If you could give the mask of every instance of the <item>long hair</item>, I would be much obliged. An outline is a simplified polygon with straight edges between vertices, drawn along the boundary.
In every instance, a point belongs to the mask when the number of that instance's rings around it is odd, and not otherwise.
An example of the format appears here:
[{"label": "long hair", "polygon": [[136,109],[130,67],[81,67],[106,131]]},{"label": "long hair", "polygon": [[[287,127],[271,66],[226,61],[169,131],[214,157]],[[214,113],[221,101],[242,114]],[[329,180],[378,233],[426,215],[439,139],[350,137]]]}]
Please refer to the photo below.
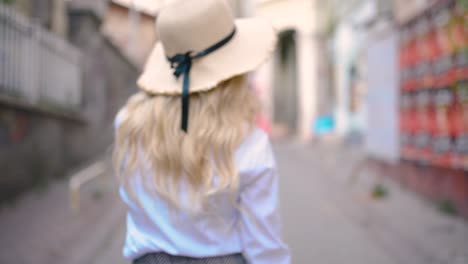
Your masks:
[{"label": "long hair", "polygon": [[235,162],[235,152],[245,137],[253,128],[258,107],[256,97],[247,87],[246,76],[237,76],[219,84],[216,88],[209,91],[191,94],[190,99],[189,127],[187,134],[181,130],[181,104],[179,96],[157,95],[149,95],[142,92],[131,97],[124,108],[125,115],[116,131],[116,139],[114,151],[114,161],[119,179],[123,186],[129,186],[129,182],[136,174],[146,177],[151,177],[152,189],[161,197],[178,209],[198,210],[205,207],[210,196],[223,192],[235,193],[239,186],[239,177]]}]

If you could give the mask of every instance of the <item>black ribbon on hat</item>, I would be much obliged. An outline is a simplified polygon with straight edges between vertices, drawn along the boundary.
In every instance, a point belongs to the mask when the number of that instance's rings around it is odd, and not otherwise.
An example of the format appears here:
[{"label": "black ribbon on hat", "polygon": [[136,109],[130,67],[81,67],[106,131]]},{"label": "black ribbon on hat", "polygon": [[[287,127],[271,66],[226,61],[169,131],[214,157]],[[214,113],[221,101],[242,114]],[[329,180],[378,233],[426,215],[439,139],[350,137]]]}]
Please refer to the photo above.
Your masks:
[{"label": "black ribbon on hat", "polygon": [[177,54],[171,57],[167,57],[167,59],[171,64],[171,68],[174,69],[174,77],[179,78],[182,74],[184,75],[182,97],[181,95],[182,103],[182,110],[181,129],[186,132],[188,131],[189,102],[190,71],[192,66],[192,62],[193,60],[207,55],[215,51],[223,46],[229,42],[234,36],[236,32],[236,28],[234,28],[232,32],[226,37],[217,43],[210,47],[202,51],[193,54],[193,52],[188,52],[184,54]]}]

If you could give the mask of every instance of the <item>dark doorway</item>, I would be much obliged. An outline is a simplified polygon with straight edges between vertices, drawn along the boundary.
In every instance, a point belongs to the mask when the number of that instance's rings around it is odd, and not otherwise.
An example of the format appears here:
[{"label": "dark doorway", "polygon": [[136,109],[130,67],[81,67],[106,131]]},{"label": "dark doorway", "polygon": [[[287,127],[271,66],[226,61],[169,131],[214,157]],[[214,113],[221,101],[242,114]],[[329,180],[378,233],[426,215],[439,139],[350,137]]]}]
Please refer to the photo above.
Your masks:
[{"label": "dark doorway", "polygon": [[289,135],[296,133],[298,120],[297,97],[297,54],[295,36],[296,34],[294,30],[288,30],[281,33],[280,32],[278,46],[275,58],[274,83],[274,115],[273,119],[275,124],[286,128]]}]

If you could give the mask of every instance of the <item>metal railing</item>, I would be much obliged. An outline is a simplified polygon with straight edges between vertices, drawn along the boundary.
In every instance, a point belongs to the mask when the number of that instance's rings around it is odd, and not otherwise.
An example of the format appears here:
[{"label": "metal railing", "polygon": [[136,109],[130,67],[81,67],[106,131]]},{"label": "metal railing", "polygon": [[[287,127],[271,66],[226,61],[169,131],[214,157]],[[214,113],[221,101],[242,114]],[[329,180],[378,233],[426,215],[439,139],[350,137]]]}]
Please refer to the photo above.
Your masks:
[{"label": "metal railing", "polygon": [[77,110],[81,104],[82,92],[82,81],[81,54],[78,49],[74,47],[65,40],[33,23],[28,19],[4,4],[0,4],[0,95],[14,98],[34,106],[40,106],[57,109]]},{"label": "metal railing", "polygon": [[82,186],[92,181],[98,177],[104,175],[108,167],[104,161],[97,161],[88,167],[80,171],[72,176],[69,182],[70,207],[75,213],[79,213],[80,209],[80,191]]}]

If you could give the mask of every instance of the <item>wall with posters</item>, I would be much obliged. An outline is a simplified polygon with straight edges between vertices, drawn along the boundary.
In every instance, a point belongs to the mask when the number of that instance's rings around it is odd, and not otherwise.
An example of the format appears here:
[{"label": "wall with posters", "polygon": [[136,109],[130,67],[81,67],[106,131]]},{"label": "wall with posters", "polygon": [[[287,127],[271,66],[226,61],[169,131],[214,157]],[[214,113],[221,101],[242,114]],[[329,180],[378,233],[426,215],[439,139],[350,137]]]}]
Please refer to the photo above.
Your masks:
[{"label": "wall with posters", "polygon": [[466,30],[467,16],[468,12],[462,1],[453,1],[448,0],[440,2],[424,13],[402,26],[399,48],[400,90],[402,95],[400,109],[400,132],[402,136],[401,151],[403,159],[441,167],[468,170],[468,101],[468,35]]},{"label": "wall with posters", "polygon": [[[369,98],[369,140],[367,146],[370,153],[380,158],[395,155],[395,151],[390,151],[397,141],[391,139],[394,131],[389,132],[389,115],[398,115],[398,130],[400,163],[392,164],[374,159],[373,163],[381,174],[389,177],[441,206],[448,206],[455,214],[459,213],[468,219],[468,63],[468,32],[466,28],[468,16],[467,0],[440,0],[414,10],[407,10],[410,15],[404,20],[399,20],[397,44],[391,55],[397,57],[393,59],[386,57],[388,50],[382,42],[373,42],[369,48]],[[387,84],[389,76],[379,76],[375,68],[392,76],[393,72],[382,66],[391,62],[396,64],[397,74],[393,80],[397,80],[395,91],[391,93],[387,90],[374,89],[373,83]],[[408,9],[413,9],[413,0],[399,2],[407,2]],[[393,106],[387,104],[394,100]],[[388,107],[389,111],[381,111]]]}]

